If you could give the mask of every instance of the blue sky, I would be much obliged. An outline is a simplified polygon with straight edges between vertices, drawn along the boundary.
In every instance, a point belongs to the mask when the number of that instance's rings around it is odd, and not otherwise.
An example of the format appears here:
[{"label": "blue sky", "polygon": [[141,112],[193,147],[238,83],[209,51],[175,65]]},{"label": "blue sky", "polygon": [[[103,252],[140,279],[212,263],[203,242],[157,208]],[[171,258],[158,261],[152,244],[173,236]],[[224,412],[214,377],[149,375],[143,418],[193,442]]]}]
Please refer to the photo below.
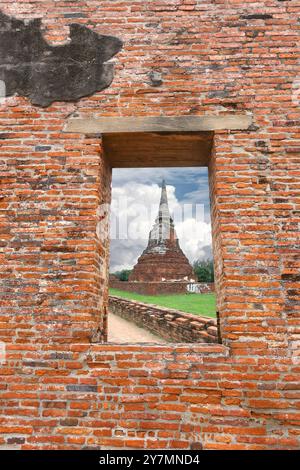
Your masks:
[{"label": "blue sky", "polygon": [[[120,239],[112,229],[110,271],[114,271],[133,267],[141,253],[147,245],[149,231],[153,224],[157,213],[160,195],[160,189],[162,178],[166,181],[170,210],[174,212],[175,224],[181,247],[190,260],[191,263],[197,259],[204,259],[211,256],[210,212],[209,205],[208,176],[207,168],[178,168],[171,168],[117,169],[113,170],[112,191],[112,227],[118,225],[119,221],[116,222],[116,217],[120,218],[120,213],[128,222],[129,229],[125,238]],[[203,216],[200,220],[195,218],[196,205],[203,205]],[[181,214],[185,204],[188,211],[192,208],[192,213],[186,213],[183,219],[176,217],[176,214]]]}]

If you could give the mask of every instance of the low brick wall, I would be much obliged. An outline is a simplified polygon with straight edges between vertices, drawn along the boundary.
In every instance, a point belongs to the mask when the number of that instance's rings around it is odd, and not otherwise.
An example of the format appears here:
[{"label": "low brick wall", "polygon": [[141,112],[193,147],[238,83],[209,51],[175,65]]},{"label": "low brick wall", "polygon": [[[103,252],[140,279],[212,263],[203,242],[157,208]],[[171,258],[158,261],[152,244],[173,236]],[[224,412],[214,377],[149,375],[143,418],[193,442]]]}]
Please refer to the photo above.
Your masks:
[{"label": "low brick wall", "polygon": [[145,328],[151,332],[158,335],[169,342],[200,343],[218,343],[217,324],[217,320],[209,317],[195,315],[178,311],[174,309],[166,308],[150,304],[147,304],[125,299],[115,296],[109,296],[109,311],[136,324]]},{"label": "low brick wall", "polygon": [[132,292],[144,295],[178,294],[183,294],[189,291],[192,292],[201,293],[214,292],[214,283],[193,283],[178,281],[150,282],[119,281],[118,279],[110,278],[110,287],[130,292]]}]

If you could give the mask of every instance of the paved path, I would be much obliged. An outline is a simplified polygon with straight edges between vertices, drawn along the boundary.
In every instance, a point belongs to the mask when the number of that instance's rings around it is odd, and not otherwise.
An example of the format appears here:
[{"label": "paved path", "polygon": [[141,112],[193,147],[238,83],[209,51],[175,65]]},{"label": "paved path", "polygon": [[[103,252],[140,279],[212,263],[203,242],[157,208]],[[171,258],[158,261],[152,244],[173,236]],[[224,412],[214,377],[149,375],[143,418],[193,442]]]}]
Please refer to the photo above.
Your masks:
[{"label": "paved path", "polygon": [[109,313],[108,318],[108,342],[125,343],[167,343],[163,339],[155,335],[144,329],[139,327],[134,323],[128,321],[114,314]]}]

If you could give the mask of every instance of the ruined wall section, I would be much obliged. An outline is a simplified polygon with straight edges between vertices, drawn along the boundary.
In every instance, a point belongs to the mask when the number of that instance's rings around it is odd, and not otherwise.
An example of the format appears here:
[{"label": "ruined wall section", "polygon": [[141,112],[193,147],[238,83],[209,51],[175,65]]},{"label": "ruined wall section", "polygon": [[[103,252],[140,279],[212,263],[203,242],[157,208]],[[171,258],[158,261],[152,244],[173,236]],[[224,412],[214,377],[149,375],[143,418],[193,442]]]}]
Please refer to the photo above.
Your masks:
[{"label": "ruined wall section", "polygon": [[215,292],[214,283],[193,283],[177,281],[175,282],[168,281],[156,282],[139,282],[121,281],[116,278],[110,277],[109,282],[109,287],[129,292],[137,293],[143,295],[153,295],[174,294],[196,293],[198,294]]},{"label": "ruined wall section", "polygon": [[218,343],[217,323],[216,319],[203,315],[199,315],[187,313],[173,309],[151,304],[147,304],[110,295],[109,298],[109,311],[148,330],[164,339],[168,342],[179,343]]},{"label": "ruined wall section", "polygon": [[2,298],[0,307],[1,325],[0,339],[6,342],[19,343],[34,342],[53,343],[84,342],[89,341],[93,330],[100,326],[101,306],[106,288],[106,267],[107,247],[96,235],[99,203],[110,198],[104,185],[101,189],[102,181],[110,182],[110,170],[101,153],[99,139],[61,134],[65,117],[74,109],[73,105],[60,106],[57,113],[54,108],[45,112],[28,105],[27,109],[18,106],[18,98],[13,98],[7,106],[2,105],[0,112],[1,125],[6,131],[1,133],[1,286]]}]

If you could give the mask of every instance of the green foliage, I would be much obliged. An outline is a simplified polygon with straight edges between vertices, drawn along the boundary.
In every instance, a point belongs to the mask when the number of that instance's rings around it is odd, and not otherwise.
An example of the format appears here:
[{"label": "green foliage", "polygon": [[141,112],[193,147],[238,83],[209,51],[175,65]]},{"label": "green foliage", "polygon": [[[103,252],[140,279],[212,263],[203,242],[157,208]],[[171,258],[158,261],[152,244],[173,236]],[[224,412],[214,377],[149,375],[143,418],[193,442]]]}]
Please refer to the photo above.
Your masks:
[{"label": "green foliage", "polygon": [[214,273],[213,260],[209,259],[205,260],[198,260],[194,262],[193,267],[194,271],[198,278],[199,283],[200,282],[214,282]]},{"label": "green foliage", "polygon": [[216,316],[215,293],[199,294],[190,293],[186,294],[175,294],[151,296],[134,293],[112,288],[109,291],[111,295],[115,295],[121,297],[145,303],[149,303],[190,313],[197,315],[212,317]]},{"label": "green foliage", "polygon": [[120,281],[128,281],[129,277],[130,273],[131,275],[132,270],[128,269],[124,269],[124,270],[113,273]]}]

